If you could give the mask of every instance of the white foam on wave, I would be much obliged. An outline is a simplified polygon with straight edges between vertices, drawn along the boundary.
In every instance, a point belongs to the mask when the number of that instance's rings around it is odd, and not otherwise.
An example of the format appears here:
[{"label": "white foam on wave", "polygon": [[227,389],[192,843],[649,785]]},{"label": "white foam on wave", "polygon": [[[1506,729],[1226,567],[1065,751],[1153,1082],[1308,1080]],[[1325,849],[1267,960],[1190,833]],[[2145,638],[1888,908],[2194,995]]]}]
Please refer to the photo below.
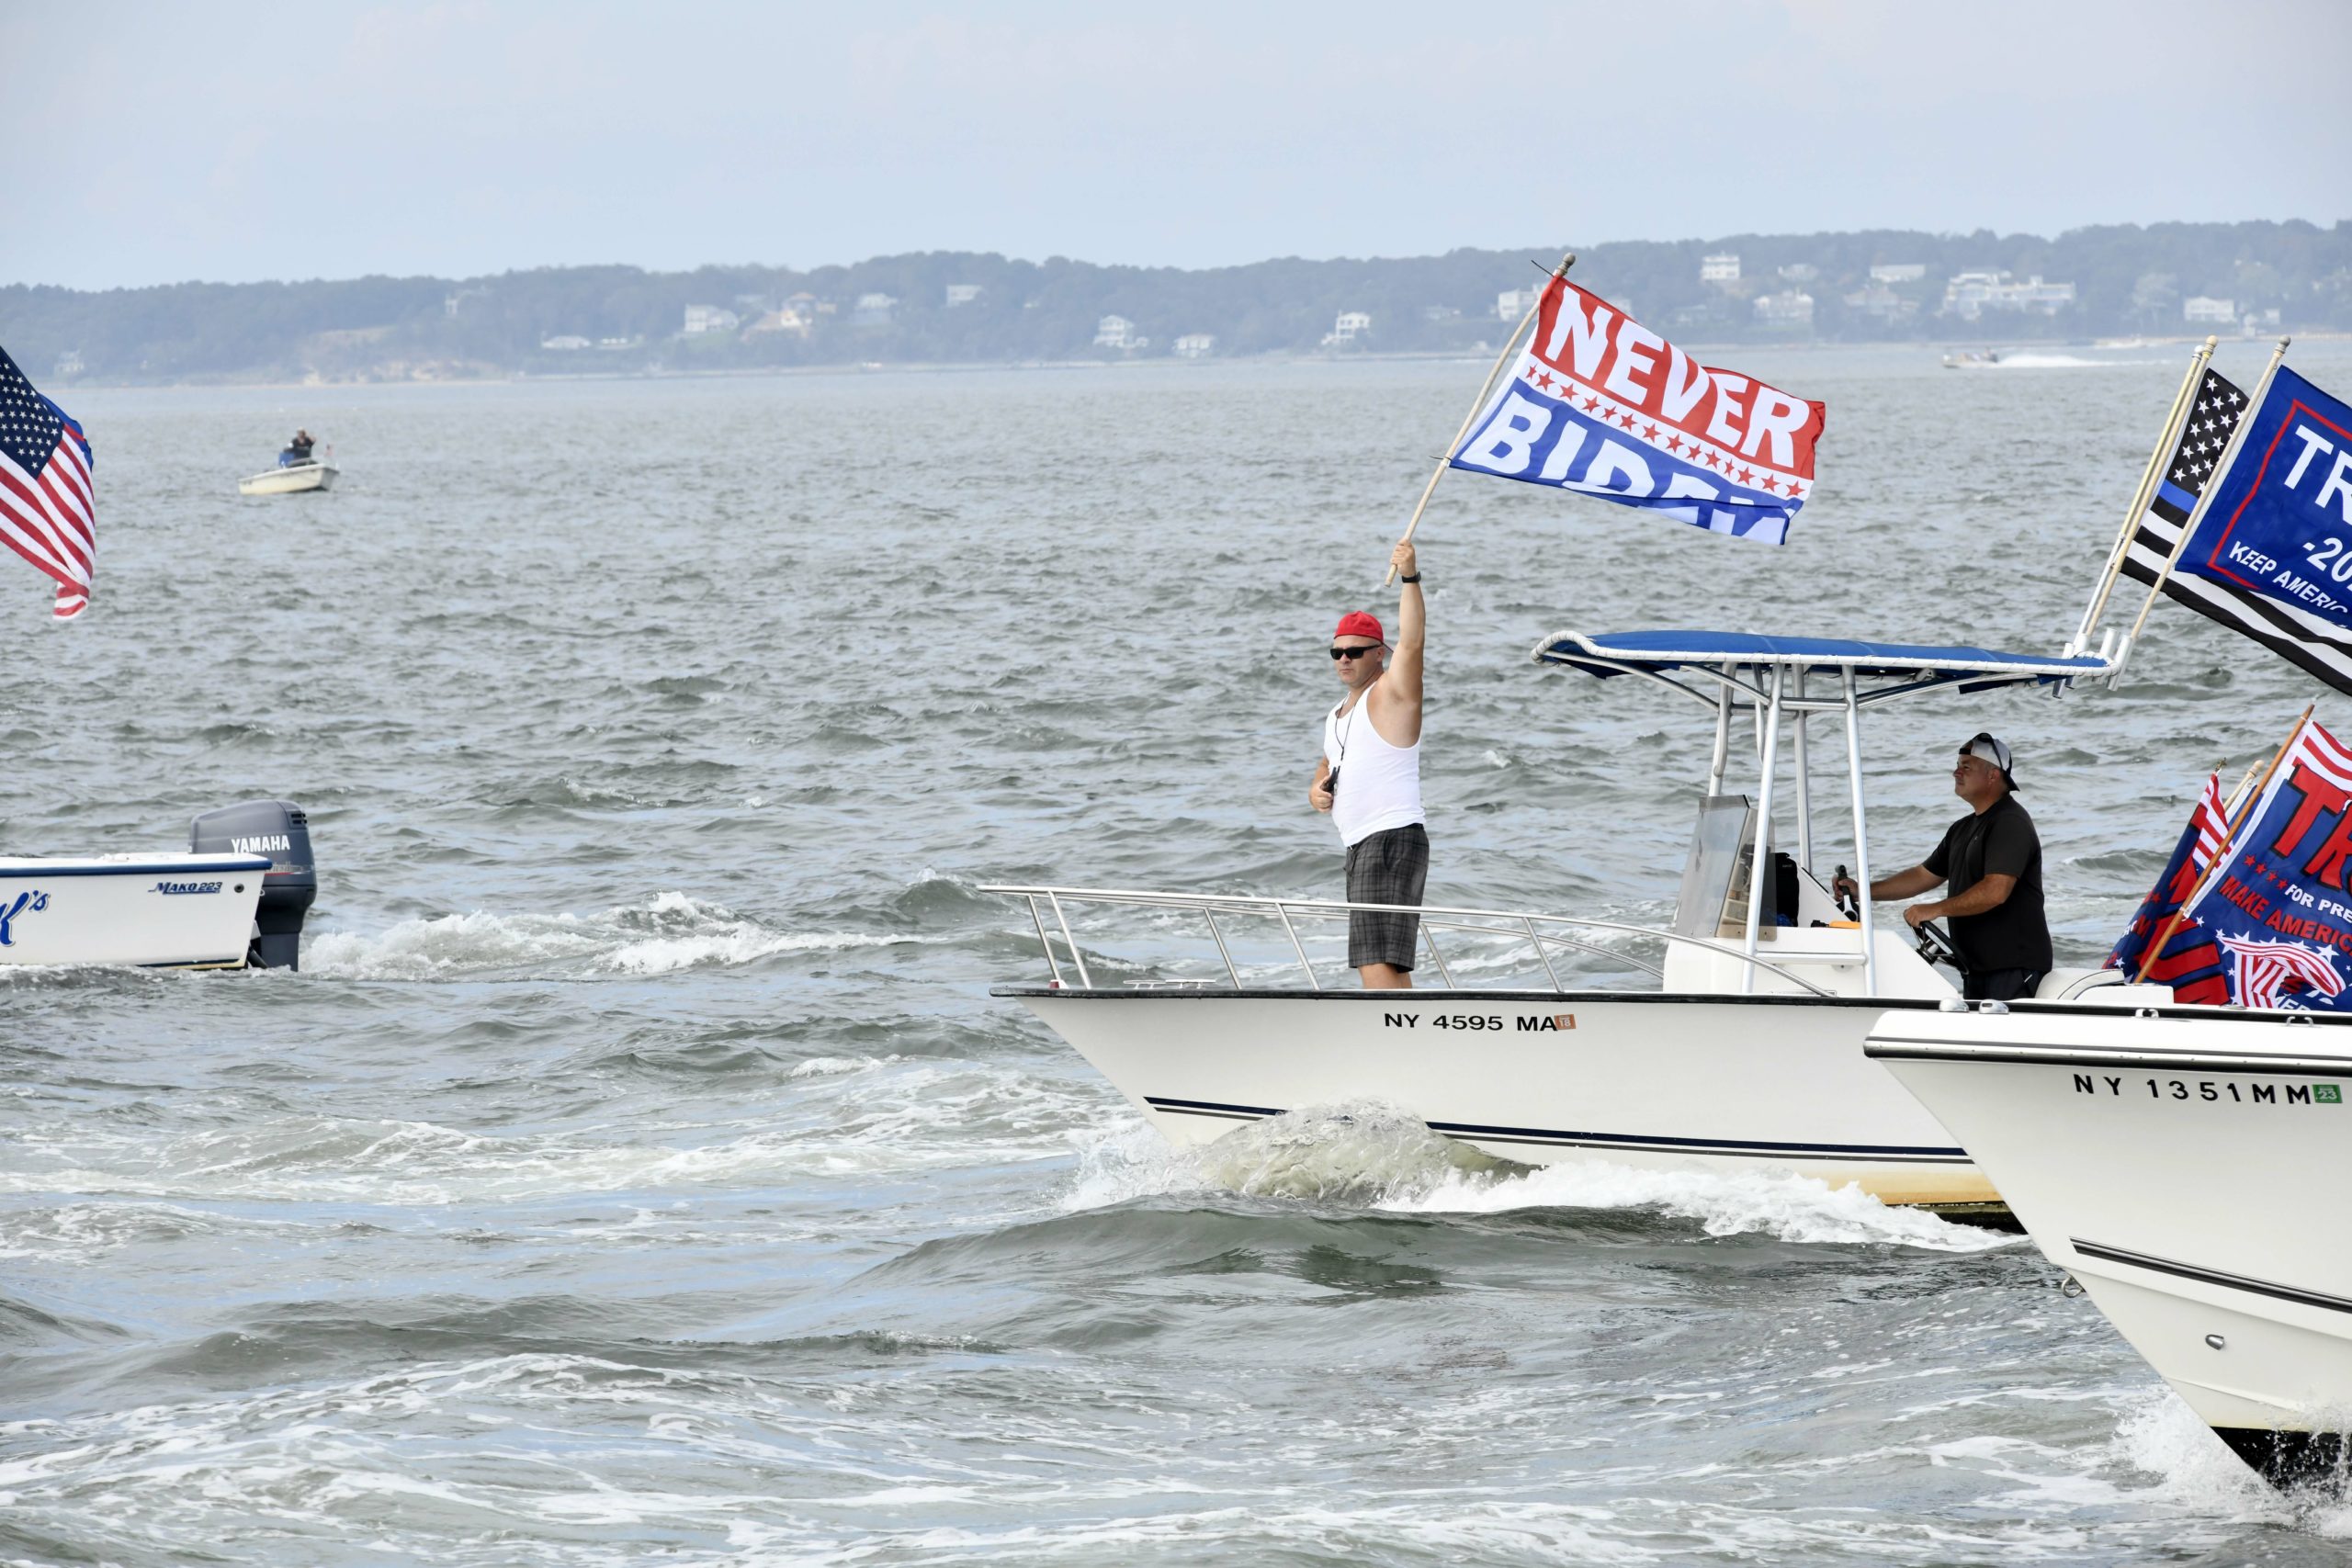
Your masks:
[{"label": "white foam on wave", "polygon": [[[1481,1496],[1456,1486],[1430,1484],[1402,1501],[1323,1498],[1294,1486],[1236,1506],[1220,1500],[1230,1491],[1138,1512],[1132,1498],[1113,1493],[1099,1511],[1074,1517],[1041,1495],[1026,1511],[1015,1504],[950,1523],[908,1523],[885,1513],[847,1545],[801,1521],[743,1519],[730,1529],[731,1561],[835,1564],[885,1561],[939,1562],[1104,1563],[1179,1561],[1250,1563],[1299,1561],[1565,1563],[1585,1568],[1638,1568],[1693,1559],[1688,1542],[1706,1538],[1695,1528],[1678,1529],[1662,1550],[1656,1531],[1628,1531],[1613,1508],[1519,1497]],[[897,1498],[825,1497],[825,1507],[897,1506]],[[1182,1484],[1162,1477],[1153,1491],[1166,1495]],[[989,1494],[1001,1504],[1007,1491],[1000,1484]]]},{"label": "white foam on wave", "polygon": [[[398,1207],[527,1201],[581,1194],[761,1189],[812,1177],[881,1178],[989,1163],[1037,1163],[1067,1155],[1066,1129],[1084,1111],[1067,1085],[1004,1068],[888,1057],[811,1059],[791,1070],[795,1096],[730,1120],[596,1129],[488,1133],[420,1120],[294,1115],[175,1134],[74,1132],[18,1140],[12,1168],[0,1169],[0,1194],[89,1195],[111,1202],[357,1202]],[[17,1242],[0,1230],[0,1251]]]},{"label": "white foam on wave", "polygon": [[341,931],[322,932],[304,953],[306,969],[315,975],[364,979],[432,979],[458,972],[551,963],[587,956],[604,945],[577,916],[504,915],[479,912],[404,920],[374,936]]},{"label": "white foam on wave", "polygon": [[1100,1208],[1144,1196],[1233,1192],[1255,1196],[1357,1201],[1368,1206],[1386,1193],[1434,1185],[1461,1160],[1491,1168],[1504,1165],[1473,1147],[1432,1133],[1418,1119],[1377,1102],[1352,1102],[1243,1123],[1208,1145],[1175,1149],[1141,1120],[1124,1122],[1106,1133],[1079,1136],[1079,1171],[1060,1202],[1068,1213]]},{"label": "white foam on wave", "polygon": [[763,1130],[729,1134],[718,1129],[698,1129],[699,1141],[680,1147],[644,1143],[598,1143],[559,1136],[492,1136],[426,1122],[347,1122],[320,1118],[207,1141],[178,1139],[144,1163],[132,1149],[85,1149],[80,1162],[34,1172],[0,1172],[0,1192],[61,1192],[183,1201],[347,1201],[404,1206],[525,1201],[577,1194],[757,1186],[810,1174],[877,1174],[944,1163],[894,1143],[852,1135],[822,1139]]},{"label": "white foam on wave", "polygon": [[1900,1245],[1950,1252],[1973,1252],[2018,1243],[2013,1235],[1952,1224],[1925,1210],[1890,1207],[1854,1185],[1833,1186],[1821,1179],[1787,1173],[1648,1168],[1599,1160],[1581,1160],[1534,1168],[1488,1180],[1458,1176],[1420,1193],[1398,1195],[1382,1206],[1424,1213],[1498,1213],[1527,1208],[1654,1209],[1671,1216],[1694,1221],[1711,1236],[1760,1232],[1787,1241],[1810,1244]]},{"label": "white foam on wave", "polygon": [[[368,1540],[384,1561],[451,1561],[452,1544],[497,1529],[511,1541],[517,1522],[569,1527],[601,1515],[578,1502],[583,1495],[616,1499],[624,1495],[590,1472],[557,1469],[551,1455],[484,1436],[457,1474],[413,1461],[398,1437],[458,1409],[493,1433],[517,1420],[543,1416],[548,1405],[594,1405],[656,1420],[674,1415],[685,1400],[671,1374],[592,1356],[541,1352],[474,1360],[426,1362],[322,1383],[302,1383],[16,1423],[18,1451],[0,1462],[0,1498],[24,1521],[87,1518],[86,1496],[103,1494],[119,1555],[176,1562],[217,1555],[220,1540],[274,1527],[294,1539]],[[685,1519],[726,1513],[740,1505],[729,1495],[642,1489],[636,1512]],[[501,1561],[553,1561],[545,1540],[524,1543]],[[353,1519],[371,1520],[368,1536],[352,1536]]]},{"label": "white foam on wave", "polygon": [[329,931],[314,938],[305,954],[305,966],[315,975],[369,980],[435,980],[492,971],[582,970],[624,975],[655,975],[695,967],[740,965],[781,953],[884,947],[927,940],[899,933],[782,931],[675,890],[660,893],[642,905],[615,906],[595,915],[472,912],[403,920],[377,934]]},{"label": "white foam on wave", "polygon": [[51,1203],[0,1216],[0,1258],[63,1258],[82,1264],[121,1247],[226,1234],[264,1234],[273,1228],[268,1223],[171,1204],[100,1201]]},{"label": "white foam on wave", "polygon": [[2152,359],[2094,359],[2057,353],[2019,353],[2004,355],[1992,368],[2037,369],[2062,368],[2097,368],[2161,363]]},{"label": "white foam on wave", "polygon": [[2161,1478],[2160,1494],[2167,1500],[2199,1515],[2220,1516],[2246,1522],[2294,1527],[2334,1540],[2352,1540],[2352,1497],[2316,1493],[2281,1494],[2263,1481],[2215,1436],[2187,1404],[2168,1388],[2157,1387],[2134,1396],[2125,1410],[2111,1447],[2115,1458]]},{"label": "white foam on wave", "polygon": [[1067,1212],[1098,1208],[1144,1196],[1218,1192],[1351,1203],[1383,1211],[1430,1213],[1495,1213],[1531,1208],[1650,1209],[1697,1223],[1713,1236],[1758,1232],[1799,1243],[1907,1246],[1949,1252],[1971,1252],[2017,1243],[2013,1236],[1950,1223],[1926,1211],[1891,1208],[1859,1189],[1786,1173],[1651,1169],[1590,1159],[1540,1168],[1519,1165],[1431,1131],[1420,1120],[1390,1104],[1363,1101],[1299,1111],[1241,1125],[1208,1145],[1171,1149],[1140,1120],[1080,1144],[1078,1175],[1061,1201]]},{"label": "white foam on wave", "polygon": [[725,931],[674,937],[651,938],[628,944],[596,960],[597,965],[618,973],[656,974],[708,964],[741,964],[778,953],[814,951],[830,952],[898,945],[921,940],[894,934],[854,933],[775,932],[744,920]]},{"label": "white foam on wave", "polygon": [[896,1054],[879,1058],[855,1058],[821,1056],[806,1059],[793,1067],[787,1076],[796,1078],[839,1076],[868,1071],[880,1066],[899,1062],[904,1059]]},{"label": "white foam on wave", "polygon": [[[1019,1459],[1041,1451],[1051,1469],[907,1441],[896,1408],[843,1393],[796,1401],[790,1420],[775,1421],[775,1401],[733,1378],[590,1353],[537,1350],[416,1361],[328,1377],[269,1379],[261,1386],[19,1421],[0,1467],[0,1497],[26,1525],[92,1528],[102,1509],[114,1558],[177,1562],[219,1555],[219,1542],[265,1533],[297,1541],[358,1541],[368,1561],[639,1562],[644,1540],[677,1540],[676,1561],[698,1563],[1271,1562],[1294,1560],[1566,1562],[1641,1568],[1687,1559],[1706,1525],[1664,1533],[1619,1505],[1572,1504],[1441,1477],[1376,1496],[1316,1477],[1271,1486],[1241,1459],[1212,1454],[1182,1467],[1152,1462],[1133,1433],[1101,1421],[1074,1429],[1068,1411],[1024,1420],[1017,1399],[991,1418],[1015,1434],[993,1446]],[[722,1473],[751,1477],[754,1484],[711,1484]]]}]

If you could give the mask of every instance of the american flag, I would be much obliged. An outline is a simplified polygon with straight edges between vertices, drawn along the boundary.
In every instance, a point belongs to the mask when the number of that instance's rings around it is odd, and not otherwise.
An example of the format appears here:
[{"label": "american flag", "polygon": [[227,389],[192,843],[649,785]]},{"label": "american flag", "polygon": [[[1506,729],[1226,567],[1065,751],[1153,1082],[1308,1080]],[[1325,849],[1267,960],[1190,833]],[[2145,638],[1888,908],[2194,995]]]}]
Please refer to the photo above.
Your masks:
[{"label": "american flag", "polygon": [[79,425],[29,383],[11,357],[0,349],[0,541],[57,582],[54,616],[67,620],[81,614],[89,603],[95,556],[95,514],[91,449]]},{"label": "american flag", "polygon": [[2230,999],[2219,953],[2211,932],[2195,920],[2184,920],[2172,931],[2161,954],[2149,955],[2148,948],[2195,888],[2230,835],[2227,809],[2217,775],[2209,777],[2190,820],[2162,874],[2105,963],[2107,967],[2120,967],[2139,982],[2170,985],[2177,1001],[2221,1004]]},{"label": "american flag", "polygon": [[2218,463],[2247,406],[2247,395],[2216,371],[2206,370],[2165,479],[2160,483],[2152,507],[2176,525],[2184,523]]},{"label": "american flag", "polygon": [[[2181,531],[2213,476],[2235,430],[2250,410],[2250,396],[2210,368],[2203,375],[2177,445],[2132,537],[2121,567],[2123,574],[2144,584],[2157,581],[2173,552]],[[2352,637],[2340,627],[2279,600],[2204,576],[2177,570],[2162,577],[2165,595],[2253,639],[2337,689],[2352,693]]]},{"label": "american flag", "polygon": [[2287,1006],[2306,1006],[2312,1001],[2337,999],[2346,987],[2326,951],[2307,943],[2267,941],[2222,934],[2216,940],[2236,962],[2233,998],[2239,1007],[2270,1009]]}]

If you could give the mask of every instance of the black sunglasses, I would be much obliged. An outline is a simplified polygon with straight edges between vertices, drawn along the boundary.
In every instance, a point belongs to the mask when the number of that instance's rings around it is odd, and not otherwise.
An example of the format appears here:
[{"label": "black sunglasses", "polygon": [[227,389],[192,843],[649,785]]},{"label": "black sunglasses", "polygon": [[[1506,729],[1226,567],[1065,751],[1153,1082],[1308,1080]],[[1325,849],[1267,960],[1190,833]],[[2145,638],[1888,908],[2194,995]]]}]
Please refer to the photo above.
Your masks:
[{"label": "black sunglasses", "polygon": [[1345,659],[1354,659],[1377,651],[1378,644],[1367,646],[1344,648],[1333,647],[1329,649],[1330,658],[1335,661]]}]

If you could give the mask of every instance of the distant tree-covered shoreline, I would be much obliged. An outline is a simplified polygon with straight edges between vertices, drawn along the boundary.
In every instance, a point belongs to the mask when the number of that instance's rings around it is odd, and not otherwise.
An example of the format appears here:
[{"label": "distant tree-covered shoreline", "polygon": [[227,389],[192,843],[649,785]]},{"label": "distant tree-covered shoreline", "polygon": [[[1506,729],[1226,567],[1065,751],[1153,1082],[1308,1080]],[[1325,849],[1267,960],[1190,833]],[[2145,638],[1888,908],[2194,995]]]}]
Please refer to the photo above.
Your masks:
[{"label": "distant tree-covered shoreline", "polygon": [[1311,261],[1287,258],[1214,269],[1145,268],[944,252],[880,257],[841,267],[716,266],[667,274],[618,265],[548,268],[465,279],[417,277],[230,285],[194,283],[93,292],[25,284],[0,288],[0,343],[41,386],[247,380],[365,381],[548,374],[718,371],[866,363],[1013,363],[1179,356],[1457,352],[1497,343],[1515,315],[1501,296],[1541,284],[1540,264],[1577,249],[1576,279],[1670,334],[1690,342],[2068,341],[2122,335],[2352,329],[2352,220],[2324,228],[2295,221],[2096,227],[2041,236],[1878,231],[1469,250],[1418,258]]}]

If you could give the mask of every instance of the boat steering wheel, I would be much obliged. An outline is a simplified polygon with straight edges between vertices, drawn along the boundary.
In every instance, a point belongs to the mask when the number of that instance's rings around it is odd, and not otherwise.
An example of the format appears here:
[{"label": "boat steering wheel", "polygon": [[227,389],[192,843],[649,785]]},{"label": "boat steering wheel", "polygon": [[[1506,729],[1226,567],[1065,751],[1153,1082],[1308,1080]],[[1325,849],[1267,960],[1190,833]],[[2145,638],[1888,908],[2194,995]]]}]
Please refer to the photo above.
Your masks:
[{"label": "boat steering wheel", "polygon": [[[1931,921],[1923,921],[1915,931],[1917,951],[1921,958],[1932,965],[1943,965],[1958,970],[1962,967],[1948,933]],[[1833,893],[1834,901],[1846,919],[1858,920],[1860,917],[1860,899],[1840,891]],[[1841,863],[1836,869],[1833,889],[1850,878],[1847,867]]]},{"label": "boat steering wheel", "polygon": [[1941,965],[1960,970],[1962,966],[1948,933],[1932,921],[1922,921],[1916,929],[1917,954],[1931,965]]}]

